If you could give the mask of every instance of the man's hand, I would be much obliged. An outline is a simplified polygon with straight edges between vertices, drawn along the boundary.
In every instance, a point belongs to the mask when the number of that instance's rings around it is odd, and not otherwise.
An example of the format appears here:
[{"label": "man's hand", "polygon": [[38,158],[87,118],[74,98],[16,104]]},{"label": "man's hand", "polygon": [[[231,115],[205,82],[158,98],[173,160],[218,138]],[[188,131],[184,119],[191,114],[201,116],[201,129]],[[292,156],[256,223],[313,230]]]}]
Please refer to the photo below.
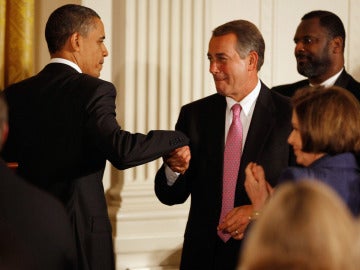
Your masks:
[{"label": "man's hand", "polygon": [[163,157],[164,162],[170,167],[172,171],[182,174],[184,174],[187,169],[188,169],[190,160],[191,158],[191,154],[189,146],[185,146],[178,148],[173,151],[169,154]]},{"label": "man's hand", "polygon": [[221,223],[219,224],[217,229],[220,230],[224,231],[226,233],[230,233],[233,238],[237,240],[239,240],[243,238],[244,237],[244,233],[250,221],[249,216],[251,216],[253,209],[252,205],[244,205],[235,208],[230,211],[225,217]]}]

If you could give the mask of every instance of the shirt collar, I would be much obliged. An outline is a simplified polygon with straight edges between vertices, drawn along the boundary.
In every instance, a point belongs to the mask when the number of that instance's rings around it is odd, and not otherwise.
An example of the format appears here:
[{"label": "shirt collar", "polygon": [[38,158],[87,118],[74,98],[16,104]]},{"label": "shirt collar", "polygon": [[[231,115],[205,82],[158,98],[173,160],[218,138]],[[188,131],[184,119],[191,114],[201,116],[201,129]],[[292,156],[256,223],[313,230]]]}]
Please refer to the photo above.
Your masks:
[{"label": "shirt collar", "polygon": [[259,94],[261,87],[261,83],[259,79],[258,82],[255,88],[244,98],[239,102],[237,102],[233,99],[229,97],[226,97],[227,107],[227,109],[231,111],[232,106],[237,103],[241,105],[242,111],[246,116],[248,116],[251,110],[252,106],[256,100]]},{"label": "shirt collar", "polygon": [[[343,67],[339,72],[334,75],[320,84],[320,86],[326,87],[330,87],[334,85],[336,81],[344,69]],[[313,86],[311,83],[310,86]]]},{"label": "shirt collar", "polygon": [[82,73],[82,72],[79,66],[73,62],[63,58],[52,58],[50,61],[50,63],[60,63],[65,64],[70,66],[76,70],[80,73]]}]

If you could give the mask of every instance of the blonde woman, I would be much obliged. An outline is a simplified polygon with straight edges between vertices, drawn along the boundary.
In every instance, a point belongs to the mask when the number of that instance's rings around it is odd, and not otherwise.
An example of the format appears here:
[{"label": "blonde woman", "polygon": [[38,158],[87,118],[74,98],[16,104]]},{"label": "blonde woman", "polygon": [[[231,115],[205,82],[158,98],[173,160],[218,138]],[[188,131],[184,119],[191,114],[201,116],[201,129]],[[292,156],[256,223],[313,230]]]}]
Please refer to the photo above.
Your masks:
[{"label": "blonde woman", "polygon": [[359,269],[358,229],[352,215],[338,195],[329,186],[318,181],[289,182],[279,186],[271,200],[267,205],[256,223],[254,223],[246,239],[238,270],[337,270],[341,269],[352,270]]}]

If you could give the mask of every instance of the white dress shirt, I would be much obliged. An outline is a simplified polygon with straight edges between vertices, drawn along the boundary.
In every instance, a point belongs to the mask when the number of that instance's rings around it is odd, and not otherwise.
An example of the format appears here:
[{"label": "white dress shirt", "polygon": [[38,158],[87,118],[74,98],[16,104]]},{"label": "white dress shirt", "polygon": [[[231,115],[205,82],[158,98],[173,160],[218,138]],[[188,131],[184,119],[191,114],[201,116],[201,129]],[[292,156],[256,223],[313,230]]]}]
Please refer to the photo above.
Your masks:
[{"label": "white dress shirt", "polygon": [[[326,87],[330,87],[334,85],[336,81],[344,69],[343,67],[339,72],[325,81],[320,84],[320,86]],[[310,84],[310,86],[314,86],[315,85]]]},{"label": "white dress shirt", "polygon": [[[243,137],[242,148],[244,148],[245,143],[255,106],[261,87],[261,83],[259,79],[256,87],[243,99],[239,102],[237,102],[231,98],[227,97],[226,98],[227,105],[226,110],[225,117],[225,143],[227,136],[232,120],[232,115],[231,108],[235,103],[239,103],[242,109],[240,115],[242,125],[243,133]],[[180,173],[173,172],[165,163],[165,172],[167,179],[167,184],[170,186],[174,184]]]}]

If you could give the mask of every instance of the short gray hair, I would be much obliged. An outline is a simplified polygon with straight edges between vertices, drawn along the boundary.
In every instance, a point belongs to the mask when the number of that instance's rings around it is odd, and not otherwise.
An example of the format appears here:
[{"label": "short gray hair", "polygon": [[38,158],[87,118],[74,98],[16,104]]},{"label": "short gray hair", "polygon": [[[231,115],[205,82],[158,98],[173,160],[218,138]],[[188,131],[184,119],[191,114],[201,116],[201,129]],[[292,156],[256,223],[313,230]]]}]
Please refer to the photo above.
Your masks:
[{"label": "short gray hair", "polygon": [[264,62],[265,47],[265,43],[262,35],[260,31],[254,24],[249,21],[245,20],[234,20],[219,26],[213,30],[212,36],[215,37],[221,36],[232,33],[236,35],[237,39],[237,51],[242,59],[248,55],[250,51],[255,51],[258,56],[257,70],[259,71]]}]

